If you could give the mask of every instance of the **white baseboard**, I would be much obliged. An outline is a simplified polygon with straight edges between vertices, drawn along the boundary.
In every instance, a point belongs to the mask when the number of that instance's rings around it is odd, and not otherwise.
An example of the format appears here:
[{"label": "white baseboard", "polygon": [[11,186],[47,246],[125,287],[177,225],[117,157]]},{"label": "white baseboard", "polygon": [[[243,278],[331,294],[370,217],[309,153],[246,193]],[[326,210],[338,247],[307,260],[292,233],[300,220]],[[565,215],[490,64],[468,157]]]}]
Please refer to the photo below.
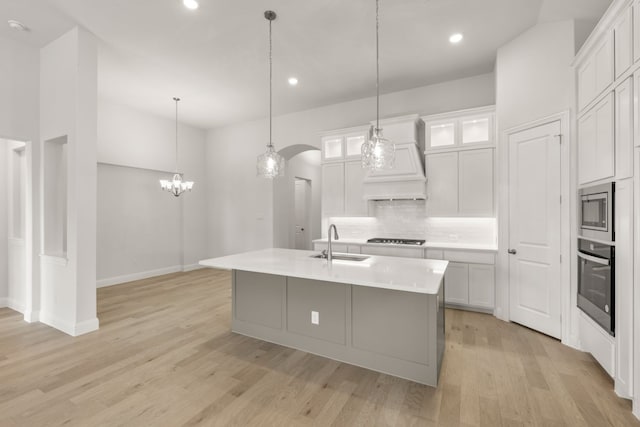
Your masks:
[{"label": "white baseboard", "polygon": [[203,266],[198,263],[195,263],[197,264],[194,264],[183,266],[182,272],[186,272],[192,271],[204,268]]},{"label": "white baseboard", "polygon": [[97,280],[97,288],[105,287],[148,278],[183,271],[183,266],[173,266],[169,267],[160,269],[146,271],[108,278]]},{"label": "white baseboard", "polygon": [[31,323],[39,322],[40,318],[40,313],[39,311],[25,310],[24,315],[24,319],[26,322]]},{"label": "white baseboard", "polygon": [[72,336],[78,336],[97,330],[99,327],[99,322],[97,318],[90,319],[82,322],[76,323],[69,322],[58,318],[50,313],[41,312],[39,317],[41,322]]},{"label": "white baseboard", "polygon": [[8,298],[6,298],[7,302],[6,303],[6,307],[7,307],[18,312],[22,314],[24,314],[26,308],[24,304],[20,303],[14,299]]}]

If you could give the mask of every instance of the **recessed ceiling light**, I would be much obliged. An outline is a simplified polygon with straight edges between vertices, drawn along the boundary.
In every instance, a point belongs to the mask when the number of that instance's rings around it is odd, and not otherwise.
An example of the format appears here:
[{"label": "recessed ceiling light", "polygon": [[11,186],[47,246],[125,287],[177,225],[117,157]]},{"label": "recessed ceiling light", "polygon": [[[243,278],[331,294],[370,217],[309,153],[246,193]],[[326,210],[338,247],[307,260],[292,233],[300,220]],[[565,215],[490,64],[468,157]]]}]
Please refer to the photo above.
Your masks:
[{"label": "recessed ceiling light", "polygon": [[185,7],[191,10],[193,10],[198,9],[199,5],[197,1],[195,0],[183,0],[183,3]]},{"label": "recessed ceiling light", "polygon": [[27,27],[22,23],[20,21],[14,20],[8,20],[7,22],[10,28],[20,31],[28,31],[28,27]]},{"label": "recessed ceiling light", "polygon": [[464,36],[460,33],[456,33],[452,35],[449,38],[450,43],[455,44],[456,44],[462,41],[463,37]]},{"label": "recessed ceiling light", "polygon": [[288,83],[292,86],[296,86],[298,83],[298,79],[295,77],[291,77],[288,79]]}]

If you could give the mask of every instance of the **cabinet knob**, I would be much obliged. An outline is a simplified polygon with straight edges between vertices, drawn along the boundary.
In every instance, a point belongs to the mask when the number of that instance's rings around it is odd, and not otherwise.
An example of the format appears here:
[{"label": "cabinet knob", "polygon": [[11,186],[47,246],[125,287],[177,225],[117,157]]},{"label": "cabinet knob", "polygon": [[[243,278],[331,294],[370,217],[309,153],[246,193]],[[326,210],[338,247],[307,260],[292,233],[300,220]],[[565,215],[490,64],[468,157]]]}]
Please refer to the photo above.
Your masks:
[{"label": "cabinet knob", "polygon": [[514,249],[508,249],[508,253],[514,255],[518,252]]}]

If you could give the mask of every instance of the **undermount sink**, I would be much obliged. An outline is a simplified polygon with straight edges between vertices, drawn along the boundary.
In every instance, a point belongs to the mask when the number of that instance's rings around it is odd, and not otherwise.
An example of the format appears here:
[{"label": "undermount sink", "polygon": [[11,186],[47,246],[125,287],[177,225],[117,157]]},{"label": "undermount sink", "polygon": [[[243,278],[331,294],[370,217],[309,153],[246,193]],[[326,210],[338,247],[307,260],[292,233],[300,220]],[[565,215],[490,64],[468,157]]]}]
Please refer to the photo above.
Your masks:
[{"label": "undermount sink", "polygon": [[[332,255],[332,260],[353,261],[363,261],[369,258],[369,256],[358,255],[352,254],[337,253]],[[327,255],[322,253],[320,254],[316,254],[309,256],[312,258],[327,259]]]}]

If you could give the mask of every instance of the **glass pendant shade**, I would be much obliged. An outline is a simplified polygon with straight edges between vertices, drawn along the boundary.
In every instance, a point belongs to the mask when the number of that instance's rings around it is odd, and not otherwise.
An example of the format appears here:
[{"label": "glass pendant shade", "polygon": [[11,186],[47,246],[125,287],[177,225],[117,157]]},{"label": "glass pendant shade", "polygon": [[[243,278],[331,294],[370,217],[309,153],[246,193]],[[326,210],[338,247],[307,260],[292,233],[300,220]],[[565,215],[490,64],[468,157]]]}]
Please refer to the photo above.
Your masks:
[{"label": "glass pendant shade", "polygon": [[268,10],[263,14],[269,23],[269,142],[265,153],[257,156],[257,176],[259,177],[271,179],[285,175],[285,159],[279,154],[275,150],[272,140],[272,74],[272,63],[272,22],[276,19],[277,15],[274,11]]},{"label": "glass pendant shade", "polygon": [[195,182],[189,181],[182,181],[182,174],[178,173],[175,173],[172,180],[160,180],[161,189],[167,191],[178,197],[185,191],[191,191]]},{"label": "glass pendant shade", "polygon": [[361,151],[362,167],[373,170],[392,169],[395,163],[395,144],[391,141],[383,137],[382,133],[382,129],[375,129],[370,139],[362,144]]},{"label": "glass pendant shade", "polygon": [[257,175],[266,178],[272,178],[284,176],[285,166],[285,159],[275,151],[274,145],[267,145],[267,149],[265,153],[258,156],[257,159]]},{"label": "glass pendant shade", "polygon": [[395,161],[395,144],[391,141],[383,137],[382,130],[379,125],[380,115],[379,56],[379,1],[376,0],[376,125],[369,140],[364,143],[361,148],[361,157],[362,167],[374,170],[393,169]]}]

